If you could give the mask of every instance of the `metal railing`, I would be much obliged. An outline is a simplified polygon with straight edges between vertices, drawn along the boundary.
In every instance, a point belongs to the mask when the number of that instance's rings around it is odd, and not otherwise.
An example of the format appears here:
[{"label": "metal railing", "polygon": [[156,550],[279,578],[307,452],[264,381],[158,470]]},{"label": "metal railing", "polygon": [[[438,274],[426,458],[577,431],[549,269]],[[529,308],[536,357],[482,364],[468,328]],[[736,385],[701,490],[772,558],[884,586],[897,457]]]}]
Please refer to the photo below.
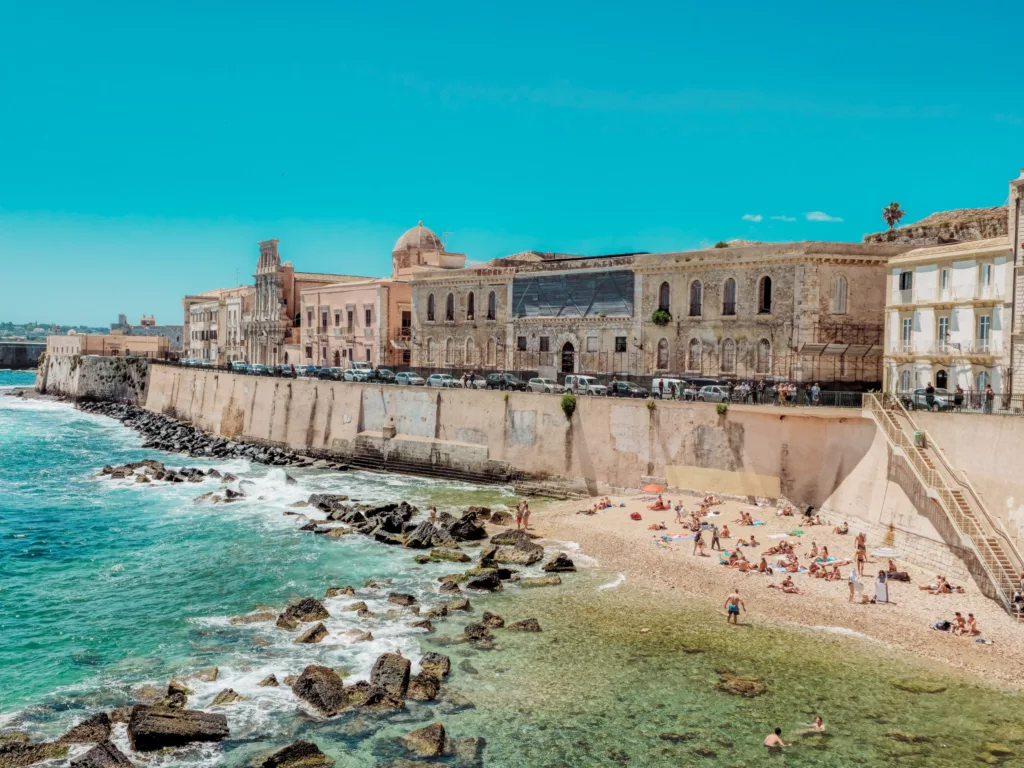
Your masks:
[{"label": "metal railing", "polygon": [[1024,394],[1016,394],[993,392],[991,400],[985,390],[962,390],[958,392],[943,391],[935,393],[930,406],[925,395],[915,394],[920,388],[908,391],[897,390],[891,396],[899,399],[900,405],[907,410],[929,410],[976,415],[1024,415]]},{"label": "metal railing", "polygon": [[[1003,554],[1010,566],[1020,566],[1020,555],[1008,540],[1008,548],[1018,560],[1015,565],[1001,549],[997,551],[989,541],[989,536],[970,510],[966,513],[938,470],[929,465],[922,450],[908,436],[891,411],[899,412],[916,430],[916,425],[897,399],[880,397],[874,393],[864,396],[865,408],[882,428],[891,444],[902,451],[911,469],[927,495],[935,501],[953,526],[963,544],[972,549],[1007,612],[1013,613],[1012,599],[1015,588],[1014,576],[1006,570],[998,555]],[[987,522],[992,523],[991,518],[978,498],[979,506]],[[1003,532],[993,524],[993,537],[1000,537]]]}]

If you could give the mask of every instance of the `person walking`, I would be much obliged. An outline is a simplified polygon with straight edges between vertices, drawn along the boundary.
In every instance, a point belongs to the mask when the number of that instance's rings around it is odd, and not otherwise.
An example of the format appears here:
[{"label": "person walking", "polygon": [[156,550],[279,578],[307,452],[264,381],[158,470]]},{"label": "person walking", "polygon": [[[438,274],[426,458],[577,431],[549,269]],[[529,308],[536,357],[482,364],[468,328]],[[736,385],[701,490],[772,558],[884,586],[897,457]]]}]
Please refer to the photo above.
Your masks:
[{"label": "person walking", "polygon": [[813,406],[820,406],[821,390],[819,385],[816,381],[811,389],[811,400]]},{"label": "person walking", "polygon": [[931,410],[934,404],[934,397],[935,389],[932,383],[929,381],[925,389],[925,397],[927,409]]},{"label": "person walking", "polygon": [[995,394],[991,386],[992,385],[987,385],[984,394],[984,413],[989,414],[993,413],[993,410]]},{"label": "person walking", "polygon": [[719,531],[717,525],[712,525],[710,531],[711,529],[711,541],[710,546],[712,550],[721,551],[722,549],[719,540]]},{"label": "person walking", "polygon": [[515,517],[516,527],[518,531],[522,525],[523,513],[523,507],[524,503],[520,502],[516,507]]},{"label": "person walking", "polygon": [[849,603],[854,601],[855,594],[859,594],[863,588],[859,573],[856,568],[851,568],[849,578],[848,576],[849,588]]},{"label": "person walking", "polygon": [[699,550],[703,554],[704,543],[702,535],[702,530],[698,529],[696,532],[694,540],[694,548],[692,554],[697,555]]},{"label": "person walking", "polygon": [[740,597],[738,589],[734,589],[727,598],[725,603],[725,607],[727,611],[727,623],[731,622],[738,625],[738,619],[741,609],[745,610],[745,605]]}]

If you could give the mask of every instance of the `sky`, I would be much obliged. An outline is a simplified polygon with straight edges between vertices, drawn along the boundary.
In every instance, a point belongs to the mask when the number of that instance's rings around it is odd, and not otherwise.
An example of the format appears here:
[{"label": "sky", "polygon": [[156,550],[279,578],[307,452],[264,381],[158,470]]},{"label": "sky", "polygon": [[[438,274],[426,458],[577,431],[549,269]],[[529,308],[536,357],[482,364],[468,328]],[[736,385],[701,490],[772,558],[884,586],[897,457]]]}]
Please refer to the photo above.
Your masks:
[{"label": "sky", "polygon": [[908,223],[938,210],[1003,204],[1024,160],[1024,80],[1018,72],[1024,15],[1012,2],[974,3],[557,2],[480,3],[202,2],[62,2],[0,3],[0,319],[105,325],[123,311],[134,323],[144,312],[164,323],[181,323],[181,296],[252,281],[260,239],[279,238],[282,256],[301,271],[389,275],[391,248],[401,233],[421,220],[473,262],[528,249],[586,254],[696,249],[723,240],[855,240],[884,227],[880,209],[892,200],[902,202]]}]

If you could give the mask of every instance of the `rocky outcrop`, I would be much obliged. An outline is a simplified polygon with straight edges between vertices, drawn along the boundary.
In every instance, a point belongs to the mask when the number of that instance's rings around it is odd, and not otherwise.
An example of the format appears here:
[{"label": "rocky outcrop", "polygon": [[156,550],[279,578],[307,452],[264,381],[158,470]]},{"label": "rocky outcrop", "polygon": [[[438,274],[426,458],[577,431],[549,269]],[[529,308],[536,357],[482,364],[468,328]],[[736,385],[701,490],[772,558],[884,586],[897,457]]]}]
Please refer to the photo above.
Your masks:
[{"label": "rocky outcrop", "polygon": [[279,683],[277,679],[275,674],[272,673],[266,677],[261,681],[258,684],[259,687],[278,687]]},{"label": "rocky outcrop", "polygon": [[421,673],[411,678],[407,694],[407,698],[411,700],[423,702],[432,701],[436,698],[440,690],[440,680],[432,676],[425,673]]},{"label": "rocky outcrop", "polygon": [[536,618],[529,618],[514,622],[505,628],[509,631],[534,632],[541,632],[541,626]]},{"label": "rocky outcrop", "polygon": [[438,722],[423,728],[419,729],[408,734],[403,740],[405,745],[418,756],[430,758],[441,756],[444,752],[446,741],[446,735],[444,726]]},{"label": "rocky outcrop", "polygon": [[477,516],[471,512],[466,512],[460,519],[451,524],[447,531],[458,541],[479,541],[487,538],[486,530],[479,524]]},{"label": "rocky outcrop", "polygon": [[416,605],[417,601],[414,595],[402,593],[390,593],[386,602],[404,607],[410,607]]},{"label": "rocky outcrop", "polygon": [[423,674],[428,674],[439,679],[441,679],[450,673],[451,665],[450,658],[446,655],[435,652],[428,652],[421,658],[420,663]]},{"label": "rocky outcrop", "polygon": [[334,761],[322,752],[315,744],[303,740],[299,740],[277,751],[259,764],[260,768],[328,768],[334,765]]},{"label": "rocky outcrop", "polygon": [[919,221],[892,229],[864,236],[864,242],[880,244],[888,243],[921,246],[1003,237],[1007,235],[1009,219],[1007,206],[996,206],[987,208],[974,208],[956,209],[934,213]]},{"label": "rocky outcrop", "polygon": [[70,749],[67,745],[51,743],[29,743],[18,741],[11,741],[7,742],[0,742],[0,768],[19,768],[48,760],[53,760],[65,757]]},{"label": "rocky outcrop", "polygon": [[142,705],[137,705],[133,708],[128,727],[128,736],[133,749],[141,752],[154,751],[170,747],[176,747],[195,742],[217,742],[230,735],[226,716],[191,710],[182,710]]},{"label": "rocky outcrop", "polygon": [[325,626],[322,622],[318,623],[304,631],[293,642],[299,644],[315,644],[320,642],[327,637],[328,632]]},{"label": "rocky outcrop", "polygon": [[278,618],[277,627],[287,629],[296,629],[300,622],[320,621],[329,617],[329,613],[320,601],[312,597],[307,597],[288,607]]},{"label": "rocky outcrop", "polygon": [[467,625],[464,629],[465,636],[470,640],[475,641],[492,639],[493,637],[488,627],[482,623],[475,622]]},{"label": "rocky outcrop", "polygon": [[505,626],[505,621],[500,615],[494,614],[486,610],[481,617],[481,623],[485,626],[491,629],[501,628]]},{"label": "rocky outcrop", "polygon": [[342,596],[355,596],[355,590],[352,586],[339,587],[341,588],[336,587],[328,588],[325,594],[325,599],[327,599]]},{"label": "rocky outcrop", "polygon": [[328,667],[317,665],[308,665],[292,686],[292,691],[296,696],[309,704],[320,714],[330,717],[337,714],[349,705],[349,696],[342,680],[334,670]]},{"label": "rocky outcrop", "polygon": [[483,591],[494,591],[503,589],[497,570],[487,570],[466,582],[466,588]]},{"label": "rocky outcrop", "polygon": [[441,547],[455,547],[457,543],[450,533],[428,521],[422,521],[404,537],[404,547],[424,549],[436,546]]},{"label": "rocky outcrop", "polygon": [[230,688],[227,688],[218,693],[211,703],[211,706],[223,706],[239,702],[244,701],[244,698],[234,690]]},{"label": "rocky outcrop", "polygon": [[542,566],[542,570],[546,572],[574,572],[576,569],[573,561],[564,553],[560,553]]},{"label": "rocky outcrop", "polygon": [[396,698],[404,698],[409,687],[411,662],[399,654],[387,653],[379,657],[372,667],[370,681],[371,685],[379,687]]},{"label": "rocky outcrop", "polygon": [[106,741],[110,738],[111,728],[111,720],[107,713],[101,711],[75,726],[58,739],[58,743],[68,744],[73,743],[101,743]]},{"label": "rocky outcrop", "polygon": [[80,757],[71,761],[70,768],[130,768],[133,764],[117,747],[108,741],[98,744]]}]

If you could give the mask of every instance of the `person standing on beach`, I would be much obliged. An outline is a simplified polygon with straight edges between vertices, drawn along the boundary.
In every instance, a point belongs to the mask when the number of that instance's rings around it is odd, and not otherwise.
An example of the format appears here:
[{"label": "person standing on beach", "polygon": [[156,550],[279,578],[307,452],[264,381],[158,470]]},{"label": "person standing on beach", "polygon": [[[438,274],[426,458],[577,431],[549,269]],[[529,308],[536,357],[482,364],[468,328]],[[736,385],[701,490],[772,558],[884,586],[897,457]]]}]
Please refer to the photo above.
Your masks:
[{"label": "person standing on beach", "polygon": [[694,543],[693,555],[697,555],[699,549],[702,554],[703,552],[704,543],[702,535],[702,532],[699,528],[695,534]]},{"label": "person standing on beach", "polygon": [[519,502],[516,507],[515,518],[516,526],[517,530],[521,528],[523,516],[523,508],[524,502]]},{"label": "person standing on beach", "polygon": [[856,568],[851,568],[849,578],[849,601],[853,603],[855,593],[860,591],[862,588],[860,577]]},{"label": "person standing on beach", "polygon": [[528,503],[524,501],[522,516],[523,530],[527,530],[529,526],[530,509]]},{"label": "person standing on beach", "polygon": [[710,545],[712,550],[721,551],[722,549],[719,540],[719,533],[718,529],[716,525],[711,525],[711,541]]},{"label": "person standing on beach", "polygon": [[727,612],[727,623],[731,622],[738,625],[738,619],[741,608],[745,610],[745,605],[739,595],[738,589],[734,588],[733,592],[727,597],[725,605]]}]

